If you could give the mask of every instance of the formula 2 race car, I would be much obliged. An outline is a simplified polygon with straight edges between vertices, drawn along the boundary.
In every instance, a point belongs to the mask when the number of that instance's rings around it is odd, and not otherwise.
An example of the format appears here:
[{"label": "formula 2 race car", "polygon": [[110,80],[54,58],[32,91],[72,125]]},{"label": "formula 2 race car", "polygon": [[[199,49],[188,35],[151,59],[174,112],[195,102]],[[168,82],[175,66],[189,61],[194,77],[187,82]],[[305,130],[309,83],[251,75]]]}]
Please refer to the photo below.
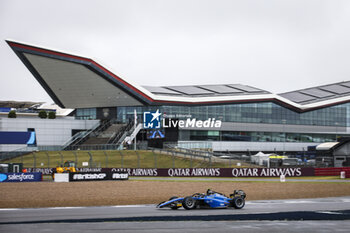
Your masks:
[{"label": "formula 2 race car", "polygon": [[232,207],[236,209],[242,209],[245,204],[245,199],[246,195],[244,191],[240,190],[236,190],[228,197],[223,194],[208,189],[206,193],[196,193],[191,196],[184,197],[175,197],[177,196],[172,197],[167,201],[162,202],[157,205],[157,208],[169,207],[174,210],[179,209],[177,208],[183,207],[187,210],[194,209],[198,207],[201,208],[223,208]]}]

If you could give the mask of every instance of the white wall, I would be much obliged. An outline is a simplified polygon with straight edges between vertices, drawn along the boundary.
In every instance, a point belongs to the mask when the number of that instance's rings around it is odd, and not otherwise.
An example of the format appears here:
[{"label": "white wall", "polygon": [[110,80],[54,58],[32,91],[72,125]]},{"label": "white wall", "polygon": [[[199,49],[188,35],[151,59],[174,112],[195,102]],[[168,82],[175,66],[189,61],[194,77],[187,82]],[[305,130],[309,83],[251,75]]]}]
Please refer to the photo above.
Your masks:
[{"label": "white wall", "polygon": [[321,143],[315,143],[311,142],[307,143],[285,142],[257,142],[235,141],[179,141],[177,146],[190,149],[199,148],[210,148],[214,151],[260,151],[264,152],[265,151],[287,151],[285,152],[292,151],[303,151],[303,150],[307,151],[307,146],[315,146]]},{"label": "white wall", "polygon": [[[56,119],[41,119],[37,117],[35,118],[0,118],[0,131],[28,131],[28,128],[34,128],[36,133],[37,144],[38,146],[53,145],[62,145],[70,139],[72,135],[72,129],[83,130],[90,129],[94,126],[100,121],[96,120],[76,120],[70,117],[66,118]],[[0,150],[5,151],[3,150],[9,151],[15,150],[15,149],[24,147],[27,145],[1,145]],[[10,149],[9,150],[5,149],[5,147]]]},{"label": "white wall", "polygon": [[321,143],[309,143],[281,142],[246,142],[242,141],[238,142],[224,141],[214,141],[212,142],[213,150],[216,151],[224,151],[228,150],[231,151],[247,151],[248,149],[251,151],[275,151],[273,150],[280,151],[303,151],[303,148],[306,152],[308,146],[315,146]]}]

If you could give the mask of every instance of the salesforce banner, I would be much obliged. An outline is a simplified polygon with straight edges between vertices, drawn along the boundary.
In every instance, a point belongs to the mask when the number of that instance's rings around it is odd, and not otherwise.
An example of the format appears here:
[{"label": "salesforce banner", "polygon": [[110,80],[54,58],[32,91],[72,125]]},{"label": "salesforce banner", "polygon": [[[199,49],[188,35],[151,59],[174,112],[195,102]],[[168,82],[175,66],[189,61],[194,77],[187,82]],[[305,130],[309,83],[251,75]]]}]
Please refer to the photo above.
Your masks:
[{"label": "salesforce banner", "polygon": [[0,182],[35,182],[42,181],[42,173],[38,172],[33,172],[35,173],[0,173]]}]

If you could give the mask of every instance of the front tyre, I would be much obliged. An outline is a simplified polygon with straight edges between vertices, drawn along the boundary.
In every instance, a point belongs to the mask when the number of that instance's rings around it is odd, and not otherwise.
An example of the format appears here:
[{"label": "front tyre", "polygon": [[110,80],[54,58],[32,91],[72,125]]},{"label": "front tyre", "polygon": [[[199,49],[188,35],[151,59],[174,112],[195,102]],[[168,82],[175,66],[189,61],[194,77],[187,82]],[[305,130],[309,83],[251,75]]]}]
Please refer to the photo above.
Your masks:
[{"label": "front tyre", "polygon": [[182,203],[182,206],[187,210],[195,209],[196,207],[196,200],[190,196],[185,198],[184,199]]},{"label": "front tyre", "polygon": [[245,205],[245,199],[241,197],[233,197],[235,198],[231,201],[234,203],[232,203],[234,208],[237,209],[242,209]]}]

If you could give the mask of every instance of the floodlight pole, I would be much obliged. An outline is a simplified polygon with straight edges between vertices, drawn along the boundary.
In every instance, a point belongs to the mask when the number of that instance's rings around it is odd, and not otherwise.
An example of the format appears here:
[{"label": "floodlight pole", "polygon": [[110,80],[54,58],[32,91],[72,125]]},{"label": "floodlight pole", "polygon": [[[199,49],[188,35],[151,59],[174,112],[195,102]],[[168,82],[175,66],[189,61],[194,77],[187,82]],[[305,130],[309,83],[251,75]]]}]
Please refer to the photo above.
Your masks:
[{"label": "floodlight pole", "polygon": [[336,128],[336,133],[335,142],[337,142],[338,132],[338,122],[335,122]]},{"label": "floodlight pole", "polygon": [[284,119],[282,119],[283,127],[284,140],[283,143],[283,155],[285,155],[285,150],[286,136],[285,128],[286,120]]}]

